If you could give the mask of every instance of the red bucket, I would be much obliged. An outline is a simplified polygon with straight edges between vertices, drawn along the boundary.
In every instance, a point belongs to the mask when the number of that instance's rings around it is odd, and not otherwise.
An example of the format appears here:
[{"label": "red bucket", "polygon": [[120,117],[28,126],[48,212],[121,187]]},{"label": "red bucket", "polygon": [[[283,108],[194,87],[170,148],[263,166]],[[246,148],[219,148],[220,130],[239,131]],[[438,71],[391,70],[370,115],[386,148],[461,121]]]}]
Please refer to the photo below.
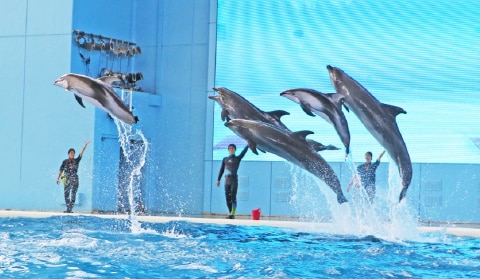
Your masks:
[{"label": "red bucket", "polygon": [[256,209],[253,209],[252,212],[252,219],[255,220],[260,220],[261,210],[260,208]]}]

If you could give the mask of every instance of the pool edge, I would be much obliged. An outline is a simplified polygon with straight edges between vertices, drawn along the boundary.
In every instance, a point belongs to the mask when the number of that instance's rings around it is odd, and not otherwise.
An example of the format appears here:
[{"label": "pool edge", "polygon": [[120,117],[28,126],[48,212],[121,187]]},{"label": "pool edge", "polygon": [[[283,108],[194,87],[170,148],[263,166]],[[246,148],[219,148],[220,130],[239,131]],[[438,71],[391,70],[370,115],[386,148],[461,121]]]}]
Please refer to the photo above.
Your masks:
[{"label": "pool edge", "polygon": [[[328,232],[332,232],[336,231],[332,223],[303,222],[301,221],[275,220],[261,220],[239,219],[226,219],[216,218],[194,217],[159,216],[136,216],[137,220],[142,222],[163,223],[174,221],[182,221],[195,223],[218,224],[224,224],[248,226],[267,226],[318,231]],[[105,214],[97,214],[81,212],[82,213],[68,213],[49,211],[28,211],[6,210],[0,210],[0,217],[46,218],[54,216],[92,216],[100,218],[107,218],[128,219],[129,215]],[[431,233],[444,233],[457,236],[480,238],[480,228],[445,226],[418,226],[417,228],[420,232]]]}]

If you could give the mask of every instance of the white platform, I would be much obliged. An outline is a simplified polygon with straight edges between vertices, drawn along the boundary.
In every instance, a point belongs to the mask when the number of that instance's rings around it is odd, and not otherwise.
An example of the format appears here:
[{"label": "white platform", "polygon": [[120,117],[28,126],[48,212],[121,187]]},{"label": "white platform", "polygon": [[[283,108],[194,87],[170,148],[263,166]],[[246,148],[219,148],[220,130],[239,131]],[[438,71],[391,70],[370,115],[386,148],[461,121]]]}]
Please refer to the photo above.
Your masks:
[{"label": "white platform", "polygon": [[[174,221],[183,221],[196,223],[219,224],[226,224],[248,226],[267,226],[289,228],[305,230],[311,231],[312,230],[320,232],[335,232],[334,224],[330,223],[318,223],[294,221],[266,220],[234,219],[205,218],[160,216],[137,216],[138,221],[142,222],[163,223]],[[45,218],[55,216],[89,216],[101,218],[106,218],[129,219],[127,215],[94,214],[82,213],[40,212],[42,211],[24,211],[0,210],[0,217],[15,217],[38,218]],[[422,232],[436,232],[445,233],[457,236],[480,237],[480,229],[477,228],[446,226],[422,226],[417,229]]]}]

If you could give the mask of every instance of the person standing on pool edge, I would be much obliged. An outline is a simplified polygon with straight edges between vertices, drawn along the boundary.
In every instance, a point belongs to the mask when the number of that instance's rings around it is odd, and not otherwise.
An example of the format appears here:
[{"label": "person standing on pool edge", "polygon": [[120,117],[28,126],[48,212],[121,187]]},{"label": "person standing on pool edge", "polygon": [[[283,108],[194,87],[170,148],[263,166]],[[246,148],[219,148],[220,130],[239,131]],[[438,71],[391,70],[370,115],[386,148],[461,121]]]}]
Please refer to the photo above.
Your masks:
[{"label": "person standing on pool edge", "polygon": [[228,151],[230,155],[227,157],[223,158],[221,166],[216,184],[218,188],[220,185],[220,181],[225,171],[226,174],[224,183],[225,189],[225,193],[226,201],[229,212],[228,219],[234,219],[237,205],[236,197],[238,188],[238,177],[237,173],[240,163],[240,162],[245,155],[248,150],[249,146],[245,146],[244,150],[237,156],[235,155],[236,149],[235,143],[228,146]]},{"label": "person standing on pool edge", "polygon": [[71,148],[68,151],[68,157],[70,158],[64,160],[61,165],[56,182],[58,185],[62,176],[63,176],[62,181],[64,184],[64,194],[66,206],[66,213],[71,213],[76,199],[76,194],[79,186],[78,169],[79,163],[87,146],[91,142],[87,140],[84,145],[78,157],[75,159],[75,149]]}]

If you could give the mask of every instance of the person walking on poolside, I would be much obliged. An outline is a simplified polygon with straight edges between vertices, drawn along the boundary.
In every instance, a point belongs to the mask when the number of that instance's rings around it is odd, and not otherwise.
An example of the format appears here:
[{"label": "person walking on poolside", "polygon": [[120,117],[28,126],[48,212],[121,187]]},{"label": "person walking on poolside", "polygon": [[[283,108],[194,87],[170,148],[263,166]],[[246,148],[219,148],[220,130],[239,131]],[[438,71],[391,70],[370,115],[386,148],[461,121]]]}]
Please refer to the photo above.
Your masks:
[{"label": "person walking on poolside", "polygon": [[58,185],[61,177],[64,185],[64,195],[66,206],[66,213],[71,213],[76,199],[76,194],[79,186],[78,169],[79,164],[83,154],[86,148],[90,141],[86,140],[84,145],[80,153],[76,159],[75,156],[75,149],[71,148],[68,151],[68,159],[66,159],[62,162],[56,182]]},{"label": "person walking on poolside", "polygon": [[[366,192],[369,200],[371,203],[376,193],[376,170],[380,163],[380,161],[386,151],[384,150],[379,156],[377,160],[373,163],[371,163],[372,157],[372,152],[369,151],[365,153],[365,158],[366,162],[362,164],[357,167],[357,171],[360,177],[360,181]],[[356,173],[352,178],[347,188],[347,193],[349,190],[351,185],[354,183],[358,189],[359,183]]]},{"label": "person walking on poolside", "polygon": [[228,146],[228,151],[230,155],[227,157],[223,158],[217,181],[216,183],[217,187],[220,186],[220,181],[225,171],[225,182],[224,180],[226,202],[229,212],[228,219],[234,219],[237,205],[236,197],[238,188],[238,178],[237,173],[240,163],[240,162],[245,155],[248,150],[248,144],[238,156],[235,155],[236,147],[233,143]]}]

